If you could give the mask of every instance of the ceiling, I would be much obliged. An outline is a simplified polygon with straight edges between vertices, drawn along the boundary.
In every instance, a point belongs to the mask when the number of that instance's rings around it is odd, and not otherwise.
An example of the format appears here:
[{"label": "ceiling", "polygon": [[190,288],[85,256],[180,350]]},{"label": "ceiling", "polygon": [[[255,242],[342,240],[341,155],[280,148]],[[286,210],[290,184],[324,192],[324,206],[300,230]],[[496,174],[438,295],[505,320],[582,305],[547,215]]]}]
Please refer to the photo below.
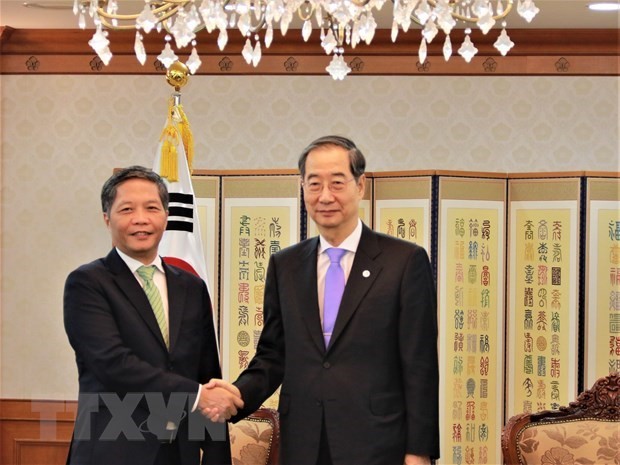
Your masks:
[{"label": "ceiling", "polygon": [[[589,10],[586,6],[594,0],[534,0],[540,11],[530,25],[513,10],[508,17],[508,28],[535,28],[539,29],[554,28],[571,28],[588,29],[593,28],[618,29],[620,21],[620,12],[597,12]],[[27,0],[31,7],[24,7],[25,0],[0,0],[0,26],[9,26],[17,29],[38,28],[51,28],[68,29],[77,28],[77,19],[72,12],[73,0]],[[144,0],[134,1],[120,0],[121,13],[132,13],[139,12],[144,4]],[[380,28],[391,28],[391,8],[388,1],[377,19]],[[606,0],[614,2],[620,2],[620,0]],[[87,25],[92,28],[92,21]],[[127,7],[123,8],[126,3]]]}]

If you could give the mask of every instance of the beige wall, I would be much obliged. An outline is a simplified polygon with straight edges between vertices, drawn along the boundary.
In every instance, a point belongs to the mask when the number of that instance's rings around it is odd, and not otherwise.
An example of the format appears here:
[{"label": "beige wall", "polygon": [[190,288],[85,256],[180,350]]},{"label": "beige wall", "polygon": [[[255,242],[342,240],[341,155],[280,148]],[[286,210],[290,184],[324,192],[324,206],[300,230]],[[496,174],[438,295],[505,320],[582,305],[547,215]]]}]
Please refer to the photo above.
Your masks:
[{"label": "beige wall", "polygon": [[[619,77],[351,77],[336,83],[326,76],[306,77],[220,77],[198,76],[183,91],[183,102],[194,131],[196,146],[195,168],[214,169],[295,168],[298,151],[313,138],[332,132],[351,136],[366,154],[370,171],[436,169],[512,172],[588,170],[619,171]],[[114,168],[131,164],[151,165],[159,135],[164,123],[170,88],[160,76],[7,76],[0,80],[2,96],[1,201],[1,287],[0,398],[76,399],[77,392],[76,368],[62,326],[62,287],[68,271],[107,252],[110,244],[99,211],[99,188]]]}]

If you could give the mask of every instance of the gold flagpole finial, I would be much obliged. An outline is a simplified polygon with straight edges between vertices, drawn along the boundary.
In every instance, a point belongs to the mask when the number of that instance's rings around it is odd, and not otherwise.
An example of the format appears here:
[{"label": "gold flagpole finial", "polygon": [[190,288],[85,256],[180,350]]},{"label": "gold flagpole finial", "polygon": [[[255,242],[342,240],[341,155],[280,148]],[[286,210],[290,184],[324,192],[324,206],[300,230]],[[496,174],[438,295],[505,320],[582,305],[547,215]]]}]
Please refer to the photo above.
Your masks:
[{"label": "gold flagpole finial", "polygon": [[173,86],[176,92],[180,92],[181,88],[186,85],[189,79],[189,70],[186,65],[179,61],[175,61],[168,69],[166,75],[167,83]]},{"label": "gold flagpole finial", "polygon": [[194,152],[194,145],[193,136],[189,122],[182,108],[180,89],[187,84],[189,77],[189,70],[186,65],[176,60],[168,69],[166,76],[166,80],[175,90],[169,102],[168,120],[160,138],[163,142],[162,146],[160,175],[166,178],[171,182],[178,182],[178,174],[177,145],[182,142],[187,161],[189,170],[191,175]]}]

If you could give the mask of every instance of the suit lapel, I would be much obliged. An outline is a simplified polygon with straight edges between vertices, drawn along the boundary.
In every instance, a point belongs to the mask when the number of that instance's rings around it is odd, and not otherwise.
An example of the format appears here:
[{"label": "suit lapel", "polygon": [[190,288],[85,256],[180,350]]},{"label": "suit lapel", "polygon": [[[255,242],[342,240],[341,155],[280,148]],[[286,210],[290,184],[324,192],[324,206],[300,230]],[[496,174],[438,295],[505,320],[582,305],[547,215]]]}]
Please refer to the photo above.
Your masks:
[{"label": "suit lapel", "polygon": [[118,254],[114,248],[105,259],[105,262],[112,275],[115,282],[144,321],[149,330],[157,337],[164,349],[166,349],[165,343],[152,308],[144,291],[133,274]]},{"label": "suit lapel", "polygon": [[350,320],[357,310],[361,302],[371,288],[382,268],[382,265],[377,263],[375,259],[381,251],[378,245],[376,236],[368,227],[364,225],[360,240],[346,285],[332,336],[330,340],[329,348],[331,348],[342,333]]},{"label": "suit lapel", "polygon": [[181,326],[185,305],[185,300],[187,295],[186,288],[186,283],[180,279],[180,275],[178,271],[167,265],[162,261],[166,276],[168,296],[169,320],[169,336],[170,352],[171,352],[177,340]]},{"label": "suit lapel", "polygon": [[303,243],[298,260],[297,272],[292,274],[292,278],[295,280],[294,289],[296,289],[297,303],[296,308],[298,308],[312,338],[318,349],[322,351],[325,349],[320,318],[317,288],[317,252],[319,241],[318,236]]}]

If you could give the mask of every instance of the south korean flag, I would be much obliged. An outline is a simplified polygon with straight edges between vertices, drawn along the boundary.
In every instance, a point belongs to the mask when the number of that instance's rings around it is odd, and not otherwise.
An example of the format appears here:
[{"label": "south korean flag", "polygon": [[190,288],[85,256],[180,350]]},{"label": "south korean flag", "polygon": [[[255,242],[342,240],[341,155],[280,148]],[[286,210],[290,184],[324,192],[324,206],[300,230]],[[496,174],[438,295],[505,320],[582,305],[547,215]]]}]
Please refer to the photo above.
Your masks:
[{"label": "south korean flag", "polygon": [[[173,182],[164,178],[168,188],[170,198],[168,224],[159,247],[159,253],[165,262],[186,270],[200,276],[209,288],[207,270],[202,243],[198,213],[188,165],[183,144],[179,143],[176,148],[178,164],[178,180]],[[161,144],[160,142],[155,159],[153,170],[160,175],[161,157]]]}]

